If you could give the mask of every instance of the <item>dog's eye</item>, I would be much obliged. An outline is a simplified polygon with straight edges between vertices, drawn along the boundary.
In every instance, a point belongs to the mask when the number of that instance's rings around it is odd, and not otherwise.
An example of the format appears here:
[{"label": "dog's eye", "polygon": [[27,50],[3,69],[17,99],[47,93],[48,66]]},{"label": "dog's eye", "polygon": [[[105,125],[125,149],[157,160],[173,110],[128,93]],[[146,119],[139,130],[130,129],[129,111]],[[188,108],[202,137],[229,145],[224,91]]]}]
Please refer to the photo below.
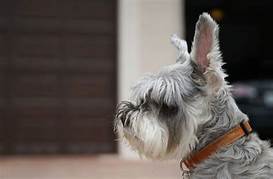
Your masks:
[{"label": "dog's eye", "polygon": [[147,104],[147,103],[144,99],[140,99],[138,105],[140,107],[141,107]]},{"label": "dog's eye", "polygon": [[146,111],[150,109],[149,108],[148,102],[143,99],[140,99],[139,104],[138,105],[140,109],[141,107],[141,109]]},{"label": "dog's eye", "polygon": [[163,103],[160,110],[160,115],[167,116],[172,116],[176,115],[178,111],[178,107],[173,105],[168,105],[164,103]]}]

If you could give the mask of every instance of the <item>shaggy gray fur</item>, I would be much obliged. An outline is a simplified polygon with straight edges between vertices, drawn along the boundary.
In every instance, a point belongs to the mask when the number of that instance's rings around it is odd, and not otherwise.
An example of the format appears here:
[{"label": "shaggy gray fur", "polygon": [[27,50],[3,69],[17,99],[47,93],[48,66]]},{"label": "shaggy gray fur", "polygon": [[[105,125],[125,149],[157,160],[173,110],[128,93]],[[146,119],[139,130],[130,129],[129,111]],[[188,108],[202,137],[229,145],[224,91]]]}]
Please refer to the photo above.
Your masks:
[{"label": "shaggy gray fur", "polygon": [[[129,145],[141,155],[154,159],[170,158],[185,159],[192,153],[199,150],[218,137],[222,135],[236,125],[249,118],[239,110],[230,92],[230,87],[225,80],[226,76],[222,68],[222,59],[218,43],[218,27],[208,14],[203,13],[200,17],[196,25],[196,30],[192,47],[191,54],[188,53],[186,42],[180,39],[176,36],[172,36],[172,42],[178,50],[178,55],[177,62],[173,65],[161,69],[159,73],[148,75],[136,83],[132,90],[133,93],[131,101],[125,101],[120,103],[117,109],[115,123],[115,127],[121,138],[128,142]],[[227,147],[221,149],[204,161],[196,166],[191,172],[189,178],[194,179],[266,179],[273,178],[273,152],[268,142],[260,140],[257,134],[253,133],[248,136],[243,137]]]}]

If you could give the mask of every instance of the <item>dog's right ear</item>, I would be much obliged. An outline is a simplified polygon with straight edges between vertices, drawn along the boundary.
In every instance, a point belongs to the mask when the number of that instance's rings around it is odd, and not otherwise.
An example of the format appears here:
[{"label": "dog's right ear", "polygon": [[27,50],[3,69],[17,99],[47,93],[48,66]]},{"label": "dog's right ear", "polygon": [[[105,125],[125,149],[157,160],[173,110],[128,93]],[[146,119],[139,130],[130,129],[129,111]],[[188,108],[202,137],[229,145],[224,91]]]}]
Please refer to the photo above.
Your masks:
[{"label": "dog's right ear", "polygon": [[209,66],[213,65],[213,63],[217,63],[218,58],[220,54],[218,42],[218,35],[219,31],[218,26],[215,21],[211,18],[209,14],[205,13],[199,16],[199,19],[196,25],[195,33],[193,42],[192,47],[191,55],[192,59],[197,65],[202,73],[206,71]]},{"label": "dog's right ear", "polygon": [[222,65],[222,59],[221,54],[219,48],[219,42],[218,37],[219,29],[217,23],[213,20],[209,14],[204,13],[200,16],[196,26],[195,33],[193,42],[192,46],[191,57],[192,61],[195,63],[198,70],[203,76],[206,80],[206,82],[212,91],[218,91],[222,85],[224,81],[224,74],[221,67]]}]

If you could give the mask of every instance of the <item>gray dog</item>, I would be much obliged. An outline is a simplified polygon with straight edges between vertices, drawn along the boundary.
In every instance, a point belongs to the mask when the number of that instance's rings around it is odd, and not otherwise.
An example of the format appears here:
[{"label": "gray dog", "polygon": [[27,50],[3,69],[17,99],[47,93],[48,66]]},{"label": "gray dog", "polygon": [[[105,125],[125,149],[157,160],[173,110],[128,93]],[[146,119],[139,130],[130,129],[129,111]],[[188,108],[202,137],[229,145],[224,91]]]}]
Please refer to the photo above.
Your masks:
[{"label": "gray dog", "polygon": [[185,178],[212,179],[216,178],[227,179],[266,179],[273,178],[273,152],[268,142],[263,141],[254,133],[250,133],[251,129],[248,123],[248,117],[240,111],[230,93],[231,88],[225,80],[226,75],[222,68],[223,63],[218,43],[218,25],[207,13],[203,13],[199,18],[196,27],[191,53],[188,53],[186,42],[173,35],[172,40],[173,44],[178,48],[179,54],[175,64],[165,67],[158,74],[148,75],[136,83],[132,90],[133,93],[131,102],[126,101],[122,102],[118,105],[115,122],[115,127],[121,137],[125,139],[133,149],[137,151],[140,155],[153,159],[160,159],[173,158],[181,160],[182,167]]}]

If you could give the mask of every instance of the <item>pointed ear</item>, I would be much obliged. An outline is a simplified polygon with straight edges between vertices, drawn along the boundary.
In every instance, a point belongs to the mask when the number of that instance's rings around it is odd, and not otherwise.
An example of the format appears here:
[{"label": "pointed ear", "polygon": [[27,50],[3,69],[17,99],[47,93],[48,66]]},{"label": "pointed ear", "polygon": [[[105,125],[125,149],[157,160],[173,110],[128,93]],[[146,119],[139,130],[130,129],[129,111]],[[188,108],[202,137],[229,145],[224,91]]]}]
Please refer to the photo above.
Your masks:
[{"label": "pointed ear", "polygon": [[191,58],[196,65],[197,70],[202,76],[206,81],[210,93],[216,93],[225,83],[225,79],[226,75],[222,69],[222,60],[221,53],[219,49],[219,44],[218,36],[219,30],[218,26],[215,21],[211,18],[209,14],[203,13],[199,18],[198,23],[197,21],[196,28],[193,43],[192,45]]},{"label": "pointed ear", "polygon": [[198,68],[202,73],[206,72],[208,67],[210,66],[214,66],[213,63],[217,63],[217,60],[221,62],[221,55],[219,50],[218,39],[218,33],[219,31],[218,26],[214,20],[213,20],[209,14],[205,13],[203,13],[203,14],[199,16],[199,19],[196,25],[195,33],[193,42],[192,47],[191,55],[192,59],[196,64]]},{"label": "pointed ear", "polygon": [[176,62],[184,63],[185,61],[189,60],[190,54],[189,56],[187,44],[185,40],[180,39],[176,34],[173,34],[171,37],[171,41],[173,45],[177,48],[178,52],[178,54]]}]

